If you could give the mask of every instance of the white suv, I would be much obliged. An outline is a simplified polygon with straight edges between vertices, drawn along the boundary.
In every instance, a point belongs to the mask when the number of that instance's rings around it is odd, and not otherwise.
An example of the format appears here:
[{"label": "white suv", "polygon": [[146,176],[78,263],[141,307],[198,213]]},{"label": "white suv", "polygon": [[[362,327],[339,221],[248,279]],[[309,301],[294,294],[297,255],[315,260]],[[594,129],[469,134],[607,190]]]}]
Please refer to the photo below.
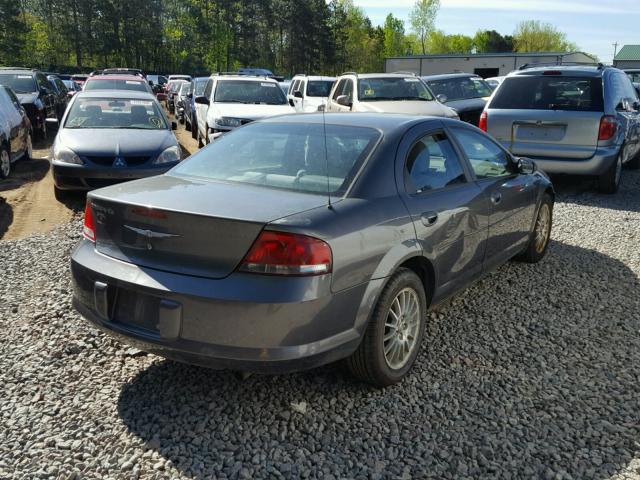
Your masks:
[{"label": "white suv", "polygon": [[325,108],[331,89],[335,81],[335,77],[296,75],[292,80],[288,90],[288,100],[290,105],[299,113],[307,113],[321,111]]},{"label": "white suv", "polygon": [[436,116],[450,118],[458,118],[457,112],[437,101],[432,93],[420,78],[412,74],[397,73],[387,74],[359,74],[350,72],[342,75],[337,79],[331,91],[326,110],[330,112],[366,112],[397,113]]},{"label": "white suv", "polygon": [[295,113],[294,109],[288,104],[284,93],[275,79],[271,78],[232,74],[214,74],[208,79],[202,96],[195,99],[197,124],[197,136],[199,146],[209,143],[219,136],[235,128],[250,122],[264,118],[284,114]]}]

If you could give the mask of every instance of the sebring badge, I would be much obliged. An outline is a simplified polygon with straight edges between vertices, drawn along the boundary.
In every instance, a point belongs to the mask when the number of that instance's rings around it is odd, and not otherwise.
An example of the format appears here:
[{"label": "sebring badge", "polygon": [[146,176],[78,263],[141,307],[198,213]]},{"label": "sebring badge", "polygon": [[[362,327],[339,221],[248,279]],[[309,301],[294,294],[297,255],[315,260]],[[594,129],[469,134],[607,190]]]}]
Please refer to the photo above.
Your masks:
[{"label": "sebring badge", "polygon": [[163,239],[181,237],[181,235],[175,234],[165,233],[142,229],[134,227],[128,225],[124,225],[125,228],[145,238],[146,240],[146,248],[149,250],[153,250],[152,239]]}]

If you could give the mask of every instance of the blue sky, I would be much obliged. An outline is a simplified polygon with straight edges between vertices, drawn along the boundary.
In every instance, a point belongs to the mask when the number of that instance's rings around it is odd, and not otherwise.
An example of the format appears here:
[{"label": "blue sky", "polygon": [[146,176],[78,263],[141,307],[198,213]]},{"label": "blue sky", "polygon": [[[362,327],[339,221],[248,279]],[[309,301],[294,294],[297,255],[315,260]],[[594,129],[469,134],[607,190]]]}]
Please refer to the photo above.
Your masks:
[{"label": "blue sky", "polygon": [[[534,19],[552,23],[567,34],[569,40],[575,42],[584,51],[598,55],[600,60],[608,63],[612,61],[614,48],[612,43],[627,44],[640,44],[640,0],[445,0],[441,0],[441,7],[435,26],[447,33],[464,33],[472,36],[479,29],[492,29],[504,34],[511,34],[519,22],[526,19]],[[364,8],[374,24],[382,24],[386,15],[390,12],[403,19],[408,30],[408,15],[415,0],[354,0],[355,4]]]}]

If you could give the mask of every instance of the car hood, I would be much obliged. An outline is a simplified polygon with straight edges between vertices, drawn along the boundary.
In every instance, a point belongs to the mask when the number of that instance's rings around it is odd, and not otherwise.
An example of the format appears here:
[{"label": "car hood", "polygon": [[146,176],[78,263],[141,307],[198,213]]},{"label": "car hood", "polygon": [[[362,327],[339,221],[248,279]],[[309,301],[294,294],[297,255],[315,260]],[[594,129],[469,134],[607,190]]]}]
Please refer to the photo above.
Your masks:
[{"label": "car hood", "polygon": [[473,98],[471,99],[463,99],[446,102],[446,106],[452,108],[458,112],[462,112],[478,110],[483,110],[487,102],[487,98]]},{"label": "car hood", "polygon": [[216,118],[223,117],[233,117],[253,120],[257,120],[273,116],[287,114],[295,113],[295,110],[289,104],[277,105],[236,104],[212,104],[212,109]]},{"label": "car hood", "polygon": [[38,93],[19,93],[21,94],[16,94],[16,95],[19,100],[21,104],[25,104],[34,103],[38,98]]},{"label": "car hood", "polygon": [[170,130],[119,129],[76,129],[62,128],[58,134],[55,142],[73,150],[77,155],[94,155],[98,156],[121,155],[127,155],[136,156],[160,154],[164,149],[178,145],[176,138]]},{"label": "car hood", "polygon": [[446,117],[457,117],[456,113],[450,108],[436,101],[406,101],[388,101],[360,102],[358,105],[358,111],[382,113],[398,113],[414,115],[422,115]]}]

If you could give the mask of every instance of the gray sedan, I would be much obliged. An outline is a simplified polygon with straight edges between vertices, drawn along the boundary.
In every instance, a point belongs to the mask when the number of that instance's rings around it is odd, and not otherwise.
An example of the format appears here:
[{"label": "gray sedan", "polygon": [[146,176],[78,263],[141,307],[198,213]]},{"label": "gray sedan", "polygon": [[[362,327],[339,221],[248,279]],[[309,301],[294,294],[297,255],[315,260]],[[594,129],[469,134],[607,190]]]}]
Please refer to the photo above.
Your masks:
[{"label": "gray sedan", "polygon": [[154,96],[144,92],[113,90],[106,91],[97,90],[77,93],[73,98],[63,118],[51,152],[51,166],[53,173],[56,198],[61,199],[69,190],[87,190],[127,180],[136,179],[164,173],[181,160],[181,151],[176,138],[171,130],[176,128],[175,122],[170,123]]},{"label": "gray sedan", "polygon": [[381,387],[404,378],[418,355],[428,310],[491,270],[515,257],[535,263],[545,255],[550,237],[554,192],[550,180],[529,160],[516,158],[474,126],[446,119],[385,114],[329,114],[312,114],[274,118],[249,124],[221,138],[163,175],[97,190],[88,195],[83,237],[71,256],[75,306],[91,323],[126,342],[171,359],[213,367],[270,372],[300,370],[346,358],[351,371],[359,378]]}]

